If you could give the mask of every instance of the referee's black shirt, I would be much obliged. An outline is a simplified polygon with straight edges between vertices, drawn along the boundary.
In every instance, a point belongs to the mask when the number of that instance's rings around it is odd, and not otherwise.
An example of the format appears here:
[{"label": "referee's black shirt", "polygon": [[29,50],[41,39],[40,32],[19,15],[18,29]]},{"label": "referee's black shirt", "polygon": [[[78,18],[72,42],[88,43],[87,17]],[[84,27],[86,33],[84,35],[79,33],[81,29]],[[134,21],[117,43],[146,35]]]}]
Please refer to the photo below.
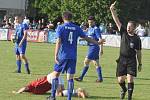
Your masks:
[{"label": "referee's black shirt", "polygon": [[132,58],[136,57],[136,50],[141,50],[141,42],[140,37],[135,34],[134,36],[129,36],[125,28],[123,27],[121,27],[120,31],[121,37],[120,52],[120,56],[123,57],[130,58],[134,57]]}]

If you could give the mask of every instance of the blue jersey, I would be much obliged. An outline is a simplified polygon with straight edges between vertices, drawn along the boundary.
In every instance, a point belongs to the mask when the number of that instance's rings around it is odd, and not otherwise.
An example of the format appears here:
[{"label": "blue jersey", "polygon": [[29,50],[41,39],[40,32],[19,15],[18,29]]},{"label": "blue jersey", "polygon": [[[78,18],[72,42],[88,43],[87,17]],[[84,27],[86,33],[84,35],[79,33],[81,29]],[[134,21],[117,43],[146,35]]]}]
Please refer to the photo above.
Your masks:
[{"label": "blue jersey", "polygon": [[[97,41],[99,40],[100,37],[101,39],[101,33],[100,28],[96,27],[98,26],[94,26],[89,28],[87,33],[88,37],[89,37]],[[87,44],[90,46],[96,45],[99,46],[97,44],[89,43]]]},{"label": "blue jersey", "polygon": [[[24,23],[17,25],[16,30],[16,37],[17,39],[16,44],[19,44],[22,39],[24,35],[24,30],[27,30],[28,28],[27,24],[22,24]],[[23,46],[26,42],[26,38],[23,43]]]},{"label": "blue jersey", "polygon": [[85,34],[80,27],[76,25],[71,22],[67,22],[69,23],[65,23],[62,25],[58,26],[56,30],[56,34],[57,38],[60,38],[61,40],[61,46],[59,50],[58,57],[60,59],[76,59],[77,55],[77,41],[79,36],[83,38],[86,36]]}]

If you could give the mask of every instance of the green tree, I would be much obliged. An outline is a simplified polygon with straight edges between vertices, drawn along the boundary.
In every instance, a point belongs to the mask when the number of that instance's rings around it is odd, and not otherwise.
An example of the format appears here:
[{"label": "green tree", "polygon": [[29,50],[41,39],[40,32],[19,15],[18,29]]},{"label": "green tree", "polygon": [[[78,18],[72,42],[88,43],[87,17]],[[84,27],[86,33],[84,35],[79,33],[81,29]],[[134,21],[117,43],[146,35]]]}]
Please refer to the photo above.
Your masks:
[{"label": "green tree", "polygon": [[48,15],[48,17],[50,20],[54,20],[57,16],[60,16],[62,12],[68,10],[72,12],[73,12],[74,16],[74,21],[81,23],[79,22],[83,21],[86,21],[88,16],[91,15],[95,16],[97,20],[97,21],[106,23],[107,22],[111,21],[112,19],[112,17],[110,15],[109,7],[111,3],[109,0],[35,0],[34,5],[36,8],[40,8],[40,12]]},{"label": "green tree", "polygon": [[[112,3],[116,0],[28,0],[31,1],[35,8],[38,8],[40,12],[37,13],[40,14],[46,14],[50,20],[53,20],[57,18],[57,16],[61,16],[61,13],[64,11],[68,10],[74,13],[74,21],[79,22],[86,21],[88,16],[91,15],[95,16],[98,22],[109,23],[109,22],[113,22],[110,12],[109,8],[111,4]],[[150,0],[117,0],[117,4],[116,6],[118,14],[121,20],[125,22],[125,23],[129,20],[148,19],[150,19]]]},{"label": "green tree", "polygon": [[138,21],[139,20],[148,20],[150,19],[149,15],[150,17],[150,11],[149,13],[150,9],[150,0],[121,0],[117,3],[119,3],[118,6],[120,8],[119,17],[121,18],[122,22],[127,23],[127,21],[132,20]]}]

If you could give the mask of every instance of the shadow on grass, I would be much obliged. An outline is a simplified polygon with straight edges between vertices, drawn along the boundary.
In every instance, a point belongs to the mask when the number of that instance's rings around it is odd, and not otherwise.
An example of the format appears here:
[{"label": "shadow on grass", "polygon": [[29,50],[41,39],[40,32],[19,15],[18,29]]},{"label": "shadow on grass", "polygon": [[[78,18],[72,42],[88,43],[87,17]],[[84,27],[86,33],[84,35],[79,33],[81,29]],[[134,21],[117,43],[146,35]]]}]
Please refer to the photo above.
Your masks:
[{"label": "shadow on grass", "polygon": [[110,100],[111,98],[111,100],[114,99],[115,100],[120,98],[118,97],[109,97],[97,96],[90,96],[87,98],[91,99],[95,100],[93,99],[97,100],[101,100],[106,99]]},{"label": "shadow on grass", "polygon": [[150,80],[150,78],[137,78],[135,79],[142,80]]},{"label": "shadow on grass", "polygon": [[150,84],[142,84],[144,83],[140,84],[136,83],[135,85],[141,85],[146,86],[150,86]]},{"label": "shadow on grass", "polygon": [[[135,78],[138,80],[150,80],[150,78]],[[107,78],[110,79],[108,78],[112,79],[116,79],[118,77],[103,77],[107,79]]]},{"label": "shadow on grass", "polygon": [[31,73],[31,75],[41,75],[46,76],[48,74],[42,73]]},{"label": "shadow on grass", "polygon": [[[119,97],[109,97],[97,96],[89,96],[88,99],[97,100],[101,100],[106,99],[111,100],[109,99],[114,100],[119,100]],[[51,93],[46,93],[44,94],[46,97],[50,96]],[[74,97],[77,98],[79,97]]]},{"label": "shadow on grass", "polygon": [[[113,76],[115,77],[109,76],[108,77],[104,77],[102,78],[111,79],[116,79],[118,77]],[[150,78],[135,78],[138,80],[150,80]],[[97,76],[85,76],[90,78],[94,77],[95,78]]]},{"label": "shadow on grass", "polygon": [[[111,79],[116,79],[116,77],[102,77],[104,78],[108,79],[106,78]],[[84,76],[87,77],[92,78],[96,78],[98,76]]]},{"label": "shadow on grass", "polygon": [[42,95],[49,96],[52,94],[49,92],[45,93]]},{"label": "shadow on grass", "polygon": [[14,72],[10,72],[16,74],[29,75],[44,75],[44,76],[48,74],[42,73],[32,73],[32,72],[29,74],[28,74],[25,72],[17,73],[15,70]]}]

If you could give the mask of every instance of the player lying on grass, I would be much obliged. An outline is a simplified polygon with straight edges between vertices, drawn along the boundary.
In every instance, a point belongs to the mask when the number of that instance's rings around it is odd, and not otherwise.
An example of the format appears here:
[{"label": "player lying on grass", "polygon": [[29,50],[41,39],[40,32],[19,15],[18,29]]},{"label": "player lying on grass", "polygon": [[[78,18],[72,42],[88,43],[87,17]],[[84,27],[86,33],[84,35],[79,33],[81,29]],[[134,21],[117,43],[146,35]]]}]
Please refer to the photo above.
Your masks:
[{"label": "player lying on grass", "polygon": [[[17,91],[12,91],[13,93],[18,94],[25,92],[29,92],[35,94],[43,94],[49,91],[50,89],[51,91],[51,81],[52,83],[51,75],[54,73],[51,73],[46,76],[40,78],[29,83],[28,85],[21,88]],[[67,96],[68,94],[68,90],[65,90],[64,86],[64,82],[62,78],[60,76],[59,78],[59,83],[56,94],[58,96]],[[84,98],[88,97],[88,94],[84,89],[80,88],[75,89],[77,90],[73,90],[73,96],[75,96],[79,97]]]}]

